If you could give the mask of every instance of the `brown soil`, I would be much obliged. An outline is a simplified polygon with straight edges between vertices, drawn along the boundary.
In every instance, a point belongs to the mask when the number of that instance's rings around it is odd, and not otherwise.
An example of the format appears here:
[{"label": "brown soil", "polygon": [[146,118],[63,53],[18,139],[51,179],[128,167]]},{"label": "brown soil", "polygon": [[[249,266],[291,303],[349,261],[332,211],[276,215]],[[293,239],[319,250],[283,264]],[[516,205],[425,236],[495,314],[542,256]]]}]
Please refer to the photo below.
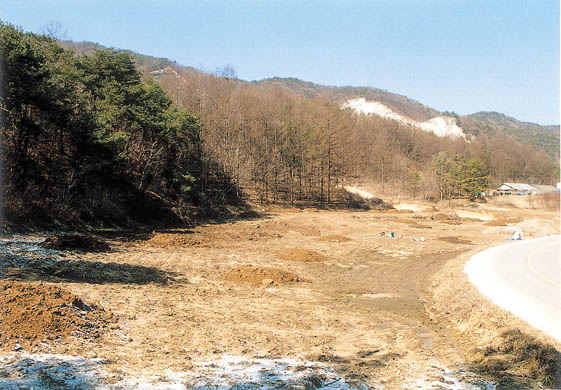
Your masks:
[{"label": "brown soil", "polygon": [[73,235],[57,235],[47,238],[42,244],[43,247],[50,249],[62,250],[63,251],[67,250],[87,252],[106,252],[111,250],[110,246],[105,242],[93,236],[72,234]]},{"label": "brown soil", "polygon": [[318,239],[319,241],[330,242],[348,242],[352,241],[352,239],[348,237],[345,236],[332,234],[333,235],[329,235],[323,236]]},{"label": "brown soil", "polygon": [[437,239],[441,241],[447,242],[453,244],[470,244],[473,242],[470,240],[459,237],[451,236],[447,236],[449,237],[438,237]]},{"label": "brown soil", "polygon": [[319,262],[323,261],[327,259],[327,257],[317,252],[305,249],[297,248],[291,248],[287,249],[282,249],[275,252],[276,256],[283,260],[287,261],[308,262]]},{"label": "brown soil", "polygon": [[285,271],[281,269],[250,266],[239,266],[226,271],[222,276],[223,279],[228,281],[245,283],[257,286],[282,285],[306,281],[295,274]]},{"label": "brown soil", "polygon": [[503,218],[501,219],[493,220],[485,222],[485,225],[490,226],[507,226],[508,224],[512,224],[521,222],[521,219],[515,218]]},{"label": "brown soil", "polygon": [[437,213],[431,216],[431,219],[436,220],[460,220],[460,217],[456,214],[452,212],[446,214],[442,213]]},{"label": "brown soil", "polygon": [[[437,209],[422,203],[416,213],[336,211],[304,212],[300,210],[284,210],[261,219],[239,219],[234,223],[212,224],[187,230],[161,231],[147,241],[111,240],[111,253],[76,253],[67,261],[37,269],[9,270],[22,278],[54,282],[87,302],[95,302],[118,315],[120,328],[93,339],[87,349],[77,337],[67,337],[35,348],[105,359],[108,371],[148,377],[170,370],[177,372],[196,371],[195,362],[206,361],[210,364],[224,354],[250,359],[254,357],[300,357],[323,363],[370,388],[430,388],[447,373],[477,372],[471,378],[511,384],[510,388],[532,388],[554,368],[559,346],[511,315],[499,310],[472,286],[463,271],[464,263],[476,252],[502,242],[513,234],[500,226],[483,226],[481,222],[461,219],[461,226],[446,224],[458,215],[466,215],[473,208]],[[559,233],[559,213],[546,210],[509,209],[490,204],[478,206],[477,211],[491,219],[519,219],[525,238]],[[281,261],[276,253],[287,248],[305,248],[328,257],[323,261]],[[381,237],[381,231],[395,233],[403,239]],[[351,241],[321,239],[330,236],[348,237]],[[436,212],[445,216],[431,221]],[[522,336],[507,332],[520,329]],[[533,370],[538,373],[533,379],[529,374]],[[418,225],[431,227],[420,231]]]},{"label": "brown soil", "polygon": [[155,233],[147,242],[147,244],[152,246],[159,247],[205,247],[209,245],[198,235],[190,233],[181,233],[177,234],[165,233]]},{"label": "brown soil", "polygon": [[405,220],[400,222],[406,223],[413,227],[417,229],[431,229],[433,228],[431,225],[423,224],[418,223],[416,220]]},{"label": "brown soil", "polygon": [[455,220],[445,220],[440,222],[451,225],[461,225],[462,223],[461,221]]},{"label": "brown soil", "polygon": [[80,298],[66,290],[52,285],[1,281],[0,286],[0,345],[5,349],[12,349],[17,342],[24,348],[31,348],[42,342],[56,342],[63,341],[71,336],[83,339],[94,339],[99,337],[105,330],[108,324],[115,321],[115,317],[98,306],[85,304]]}]

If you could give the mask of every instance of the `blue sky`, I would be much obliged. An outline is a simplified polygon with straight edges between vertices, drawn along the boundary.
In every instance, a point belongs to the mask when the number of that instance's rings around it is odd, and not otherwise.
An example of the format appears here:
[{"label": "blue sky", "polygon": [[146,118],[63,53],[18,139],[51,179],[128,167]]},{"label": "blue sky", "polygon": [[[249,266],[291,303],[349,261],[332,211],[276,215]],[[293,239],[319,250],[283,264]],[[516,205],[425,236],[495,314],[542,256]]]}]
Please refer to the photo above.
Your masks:
[{"label": "blue sky", "polygon": [[560,49],[559,32],[559,0],[537,0],[258,0],[220,1],[216,0],[0,0],[0,19],[37,33],[50,22],[59,22],[67,32],[67,37],[75,41],[87,40],[118,48],[129,49],[145,54],[169,58],[182,64],[212,71],[227,64],[233,65],[241,79],[252,80],[276,76],[292,77],[327,85],[373,86],[404,95],[439,110],[452,110],[464,115],[479,111],[498,111],[522,120],[545,124],[559,124]]}]

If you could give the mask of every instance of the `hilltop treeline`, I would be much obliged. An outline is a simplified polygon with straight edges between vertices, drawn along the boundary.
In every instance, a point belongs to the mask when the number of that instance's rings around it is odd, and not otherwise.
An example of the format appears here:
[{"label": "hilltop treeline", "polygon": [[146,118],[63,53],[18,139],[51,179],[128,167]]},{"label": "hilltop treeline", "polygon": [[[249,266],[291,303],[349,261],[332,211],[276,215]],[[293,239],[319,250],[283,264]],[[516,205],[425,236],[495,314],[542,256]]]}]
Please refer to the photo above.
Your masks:
[{"label": "hilltop treeline", "polygon": [[[265,83],[248,83],[236,79],[214,76],[189,68],[169,67],[156,73],[158,81],[178,105],[200,116],[203,127],[203,141],[205,150],[224,166],[235,182],[252,191],[263,201],[322,203],[333,203],[333,193],[345,183],[371,182],[385,195],[432,198],[473,195],[475,189],[465,190],[455,182],[455,178],[481,184],[480,189],[506,181],[554,184],[559,177],[559,162],[529,144],[521,142],[502,132],[463,139],[442,138],[407,125],[375,116],[359,116],[348,110],[342,110],[337,100],[328,95],[309,97],[272,80]],[[454,173],[454,161],[468,161],[462,174]],[[443,155],[451,162],[445,172],[436,168]],[[465,177],[470,170],[474,177]]]},{"label": "hilltop treeline", "polygon": [[98,225],[179,224],[194,213],[200,213],[215,204],[236,202],[236,195],[231,184],[218,165],[205,162],[201,150],[201,136],[202,126],[198,117],[177,108],[158,84],[150,80],[143,81],[130,55],[112,50],[98,50],[88,56],[78,56],[72,51],[61,48],[56,41],[45,36],[22,32],[10,25],[0,24],[2,96],[0,101],[2,116],[1,124],[5,211],[9,221],[16,223],[58,221],[62,224],[90,223]]}]

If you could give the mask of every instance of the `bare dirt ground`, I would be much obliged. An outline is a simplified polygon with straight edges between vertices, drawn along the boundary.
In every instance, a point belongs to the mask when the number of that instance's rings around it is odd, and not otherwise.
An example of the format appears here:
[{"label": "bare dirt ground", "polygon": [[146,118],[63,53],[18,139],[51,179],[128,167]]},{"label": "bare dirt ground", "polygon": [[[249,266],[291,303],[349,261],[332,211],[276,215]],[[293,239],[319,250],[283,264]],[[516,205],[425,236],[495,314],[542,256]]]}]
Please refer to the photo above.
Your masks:
[{"label": "bare dirt ground", "polygon": [[[107,241],[113,250],[101,253],[47,252],[44,263],[33,259],[33,266],[23,268],[8,264],[0,268],[0,276],[50,288],[60,288],[102,313],[96,337],[85,338],[68,331],[54,342],[17,340],[23,350],[13,352],[13,342],[1,344],[0,370],[18,366],[17,356],[45,364],[40,354],[63,354],[102,363],[108,388],[150,388],[281,388],[302,389],[433,388],[456,389],[539,387],[541,369],[516,355],[516,351],[528,344],[542,346],[545,355],[534,359],[546,364],[557,357],[559,346],[527,325],[495,307],[472,287],[462,271],[464,262],[475,252],[503,242],[517,226],[527,238],[559,233],[559,211],[488,204],[458,204],[437,209],[432,205],[414,203],[414,209],[368,212],[276,210],[260,218],[174,231],[156,232],[148,236],[115,237]],[[251,376],[252,369],[267,373],[272,379]],[[295,372],[292,378],[285,378],[277,372]],[[255,387],[238,385],[242,380]],[[219,382],[207,382],[214,375]]]}]

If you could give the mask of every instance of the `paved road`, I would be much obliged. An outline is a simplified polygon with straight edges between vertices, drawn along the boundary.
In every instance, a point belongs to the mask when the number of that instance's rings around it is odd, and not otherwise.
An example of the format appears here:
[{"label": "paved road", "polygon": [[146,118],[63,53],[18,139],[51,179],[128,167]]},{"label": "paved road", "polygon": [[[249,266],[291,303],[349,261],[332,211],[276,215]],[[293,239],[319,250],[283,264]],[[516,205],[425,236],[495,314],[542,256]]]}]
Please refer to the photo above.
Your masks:
[{"label": "paved road", "polygon": [[493,302],[515,314],[537,328],[549,334],[561,342],[561,236],[550,236],[531,240],[518,241],[488,249],[475,255],[466,265],[465,270],[469,277],[471,282],[476,285],[481,292],[489,297]]}]

